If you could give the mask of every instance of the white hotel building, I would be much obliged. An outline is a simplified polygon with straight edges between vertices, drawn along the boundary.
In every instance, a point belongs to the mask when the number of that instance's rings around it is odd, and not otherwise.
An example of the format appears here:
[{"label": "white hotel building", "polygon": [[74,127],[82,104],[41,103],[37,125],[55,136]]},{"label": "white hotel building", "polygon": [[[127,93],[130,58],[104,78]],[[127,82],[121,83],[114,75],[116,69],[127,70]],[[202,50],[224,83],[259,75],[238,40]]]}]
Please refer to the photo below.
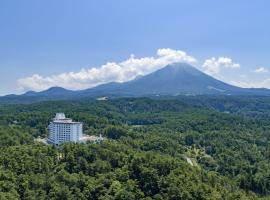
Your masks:
[{"label": "white hotel building", "polygon": [[48,143],[52,143],[56,145],[60,145],[65,142],[73,142],[78,143],[83,137],[83,124],[80,122],[73,122],[72,119],[66,118],[64,113],[57,113],[55,117],[51,123],[50,121],[49,128],[49,134]]}]

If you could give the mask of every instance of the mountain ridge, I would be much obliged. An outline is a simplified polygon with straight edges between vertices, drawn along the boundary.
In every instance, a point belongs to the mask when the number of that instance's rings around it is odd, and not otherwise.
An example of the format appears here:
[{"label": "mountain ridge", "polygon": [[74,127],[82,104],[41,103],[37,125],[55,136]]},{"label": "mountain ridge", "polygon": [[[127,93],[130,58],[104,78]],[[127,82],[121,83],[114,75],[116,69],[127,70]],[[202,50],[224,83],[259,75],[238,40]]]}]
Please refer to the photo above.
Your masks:
[{"label": "mountain ridge", "polygon": [[113,82],[100,85],[89,89],[73,91],[60,87],[53,87],[40,92],[29,91],[21,95],[8,95],[0,98],[0,102],[16,101],[25,100],[25,101],[33,99],[33,101],[53,100],[76,99],[80,98],[104,96],[123,97],[161,96],[194,95],[255,95],[270,96],[270,90],[263,88],[243,88],[231,85],[216,79],[192,66],[186,63],[173,63],[149,74],[123,83]]}]

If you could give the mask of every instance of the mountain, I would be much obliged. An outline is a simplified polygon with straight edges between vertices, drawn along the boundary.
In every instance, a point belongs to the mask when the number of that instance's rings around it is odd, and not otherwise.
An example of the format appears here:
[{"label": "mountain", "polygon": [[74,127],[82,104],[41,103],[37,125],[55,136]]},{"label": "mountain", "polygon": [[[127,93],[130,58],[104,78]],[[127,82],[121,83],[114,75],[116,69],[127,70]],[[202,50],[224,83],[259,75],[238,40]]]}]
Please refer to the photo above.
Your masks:
[{"label": "mountain", "polygon": [[53,87],[41,92],[37,92],[31,91],[25,93],[24,96],[49,96],[53,98],[57,98],[63,95],[65,96],[67,95],[71,95],[75,92],[74,91],[65,89],[60,87]]},{"label": "mountain", "polygon": [[31,91],[21,95],[11,95],[0,98],[0,102],[5,103],[16,102],[28,102],[50,100],[76,99],[80,98],[104,96],[126,96],[130,97],[149,96],[165,96],[188,95],[255,95],[270,96],[270,90],[266,89],[252,89],[236,87],[218,80],[200,71],[194,67],[185,63],[177,63],[171,64],[163,68],[145,76],[140,76],[133,80],[122,83],[111,83],[100,85],[96,87],[84,90],[78,91],[67,90],[59,87],[54,87],[41,92],[35,92]]},{"label": "mountain", "polygon": [[75,98],[75,97],[78,92],[76,91],[69,90],[59,87],[53,87],[46,90],[40,92],[30,91],[29,91],[24,94],[20,95],[13,95],[15,94],[4,96],[5,97],[0,97],[0,103],[29,103],[41,101],[56,100],[60,100],[71,99]]},{"label": "mountain", "polygon": [[141,77],[135,79],[131,81],[122,83],[111,83],[98,86],[84,91],[83,95],[87,96],[100,95],[132,96],[149,96],[166,95],[170,96],[181,95],[208,95],[212,94],[221,95],[270,95],[270,90],[264,89],[250,89],[233,86],[218,80],[200,71],[194,67],[188,64],[184,63],[176,63],[167,66],[148,75]]}]

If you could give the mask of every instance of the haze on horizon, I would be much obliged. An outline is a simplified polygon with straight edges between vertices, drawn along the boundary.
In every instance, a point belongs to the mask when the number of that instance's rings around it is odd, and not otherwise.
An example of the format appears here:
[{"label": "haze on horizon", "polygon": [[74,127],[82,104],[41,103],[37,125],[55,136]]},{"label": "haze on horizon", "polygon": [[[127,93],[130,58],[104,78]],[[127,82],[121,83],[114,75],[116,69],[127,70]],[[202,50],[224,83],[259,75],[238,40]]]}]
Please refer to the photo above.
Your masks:
[{"label": "haze on horizon", "polygon": [[21,93],[29,90],[40,91],[53,86],[58,86],[70,89],[83,89],[113,81],[121,82],[130,80],[139,75],[145,75],[173,62],[186,62],[191,64],[214,77],[231,84],[244,87],[263,87],[270,88],[270,63],[269,56],[270,14],[268,10],[270,2],[266,0],[248,1],[241,0],[237,1],[230,0],[221,2],[191,0],[187,1],[170,0],[166,1],[156,0],[142,1],[144,0],[128,1],[121,0],[113,1],[94,1],[80,0],[75,2],[70,0],[49,1],[37,1],[31,0],[23,1],[0,1],[0,94]]}]

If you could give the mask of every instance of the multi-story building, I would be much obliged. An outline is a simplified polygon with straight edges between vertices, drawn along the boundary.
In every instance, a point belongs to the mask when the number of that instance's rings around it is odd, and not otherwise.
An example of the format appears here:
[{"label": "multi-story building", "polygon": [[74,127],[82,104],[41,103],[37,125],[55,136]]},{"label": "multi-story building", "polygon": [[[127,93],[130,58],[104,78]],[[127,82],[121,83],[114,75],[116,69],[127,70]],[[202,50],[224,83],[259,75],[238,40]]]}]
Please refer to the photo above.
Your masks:
[{"label": "multi-story building", "polygon": [[78,143],[83,137],[83,126],[81,122],[73,122],[71,118],[66,118],[64,113],[57,113],[54,119],[50,122],[49,127],[49,134],[48,143],[54,143],[52,144],[60,145],[65,142],[73,142]]}]

